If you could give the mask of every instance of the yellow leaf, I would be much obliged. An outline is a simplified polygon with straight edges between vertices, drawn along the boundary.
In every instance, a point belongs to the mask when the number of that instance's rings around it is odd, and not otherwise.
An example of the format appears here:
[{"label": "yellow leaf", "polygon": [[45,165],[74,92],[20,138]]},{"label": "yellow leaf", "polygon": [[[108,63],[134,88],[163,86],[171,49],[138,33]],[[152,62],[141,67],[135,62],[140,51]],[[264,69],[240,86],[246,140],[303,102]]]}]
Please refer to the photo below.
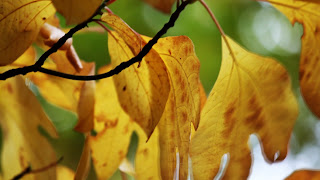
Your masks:
[{"label": "yellow leaf", "polygon": [[[166,104],[170,89],[170,85],[166,68],[164,63],[159,54],[152,48],[139,65],[135,64],[127,68],[117,75],[113,76],[113,78],[117,91],[118,98],[121,105],[124,110],[133,120],[139,124],[149,137],[160,120]],[[128,26],[118,17],[112,14],[105,13],[101,19],[118,32],[109,33],[109,43],[108,41],[110,55],[113,67],[115,67],[121,63],[130,59],[139,53],[141,49],[146,43],[141,37]]]},{"label": "yellow leaf", "polygon": [[54,8],[51,1],[47,0],[1,0],[0,3],[0,43],[0,58],[1,56],[0,66],[9,64],[16,60],[31,44],[36,38],[39,32],[41,25],[45,22],[48,17],[52,16],[55,12]]},{"label": "yellow leaf", "polygon": [[[168,37],[159,39],[158,43],[153,46],[154,50],[158,52],[166,65],[168,71],[171,87],[171,91],[162,117],[158,125],[160,134],[161,174],[163,179],[173,179],[175,168],[176,170],[176,148],[177,146],[180,158],[179,179],[187,179],[188,173],[188,160],[191,126],[192,121],[197,129],[200,117],[200,93],[199,86],[200,82],[199,77],[199,71],[200,63],[195,54],[192,41],[187,36],[181,36],[177,37]],[[143,37],[147,42],[150,38]]]},{"label": "yellow leaf", "polygon": [[300,60],[300,86],[302,94],[306,102],[310,109],[316,116],[320,118],[320,80],[318,76],[320,71],[320,53],[319,49],[320,45],[320,1],[310,0],[299,1],[293,0],[273,0],[268,2],[272,3],[277,9],[278,9],[288,17],[292,24],[298,22],[302,24],[304,28],[304,33],[302,37],[302,46]]},{"label": "yellow leaf", "polygon": [[[116,91],[112,78],[109,78],[101,80],[97,83],[96,97],[95,112],[95,127],[97,127],[98,123],[104,124],[100,128],[95,128],[98,132],[97,136],[91,136],[89,139],[93,162],[98,179],[107,179],[111,177],[118,168],[120,164],[126,156],[130,142],[132,131],[132,127],[133,123],[128,115],[122,110],[117,98]],[[100,73],[108,71],[111,67],[104,67],[98,72]]]},{"label": "yellow leaf", "polygon": [[[34,169],[38,169],[47,166],[47,165],[56,161],[56,156],[54,151],[46,139],[39,133],[39,126],[43,128],[53,137],[57,137],[57,133],[53,125],[44,112],[39,102],[30,90],[26,87],[24,79],[20,76],[18,76],[0,82],[0,121],[3,134],[3,147],[1,156],[3,177],[5,179],[10,179],[21,172],[30,165]],[[56,170],[54,166],[46,171],[34,174],[27,175],[25,179],[49,179],[56,180]]]},{"label": "yellow leaf", "polygon": [[141,128],[135,122],[134,127],[134,128],[139,138],[138,148],[137,149],[135,160],[136,179],[139,180],[161,180],[160,171],[160,167],[159,146],[159,133],[157,127],[154,132],[150,138],[147,137]]},{"label": "yellow leaf", "polygon": [[143,0],[147,3],[158,10],[164,13],[169,14],[171,13],[171,11],[173,4],[177,1],[175,0]]},{"label": "yellow leaf", "polygon": [[[228,164],[223,179],[246,179],[249,174],[251,163],[250,150],[247,145],[248,140],[250,135],[254,133],[260,138],[266,160],[273,162],[278,160],[282,160],[286,157],[288,143],[298,112],[298,108],[296,100],[291,90],[290,78],[285,68],[273,59],[259,56],[245,50],[228,37],[226,38],[233,52],[229,51],[225,42],[223,39],[223,56],[221,68],[218,78],[201,113],[201,119],[199,127],[192,139],[191,144],[191,154],[194,179],[213,179],[216,175],[220,166],[221,158],[224,154],[228,154]],[[278,157],[274,156],[278,153]]]},{"label": "yellow leaf", "polygon": [[90,18],[96,11],[101,3],[102,3],[102,0],[80,0],[82,1],[76,0],[52,0],[52,1],[58,12],[59,12],[65,17],[67,24],[78,24],[83,22]]},{"label": "yellow leaf", "polygon": [[34,64],[35,62],[36,54],[35,50],[31,45],[16,61],[9,65],[5,66],[1,66],[0,68],[0,72],[2,73],[11,69],[19,68],[22,67]]},{"label": "yellow leaf", "polygon": [[73,180],[75,176],[74,172],[72,172],[74,171],[65,166],[59,165],[58,165],[56,169],[57,171],[57,180]]},{"label": "yellow leaf", "polygon": [[291,174],[291,175],[286,178],[286,180],[316,180],[320,179],[320,171],[310,170],[296,170],[296,171]]}]

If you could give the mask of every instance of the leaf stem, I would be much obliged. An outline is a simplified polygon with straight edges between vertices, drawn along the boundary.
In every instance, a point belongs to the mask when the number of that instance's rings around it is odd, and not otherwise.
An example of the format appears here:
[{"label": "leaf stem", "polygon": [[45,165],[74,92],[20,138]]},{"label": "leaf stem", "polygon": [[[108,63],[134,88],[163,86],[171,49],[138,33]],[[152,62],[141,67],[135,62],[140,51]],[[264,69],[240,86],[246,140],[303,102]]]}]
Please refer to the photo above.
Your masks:
[{"label": "leaf stem", "polygon": [[220,24],[214,14],[204,0],[199,0],[200,2],[207,11],[211,17],[211,18],[214,22],[218,29],[228,48],[231,55],[234,61],[235,63],[236,61],[236,59],[231,47],[226,36],[226,35],[223,30]]}]

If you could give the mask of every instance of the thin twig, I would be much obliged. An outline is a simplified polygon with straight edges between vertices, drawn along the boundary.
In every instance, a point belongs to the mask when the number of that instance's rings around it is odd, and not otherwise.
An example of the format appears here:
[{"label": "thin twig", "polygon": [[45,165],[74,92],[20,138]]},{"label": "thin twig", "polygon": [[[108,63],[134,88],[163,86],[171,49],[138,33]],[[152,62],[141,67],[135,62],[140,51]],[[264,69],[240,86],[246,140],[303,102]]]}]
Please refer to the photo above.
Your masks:
[{"label": "thin twig", "polygon": [[153,45],[157,43],[157,42],[160,38],[162,36],[172,27],[173,27],[180,14],[190,2],[192,1],[188,0],[187,1],[183,1],[181,4],[175,11],[171,16],[170,19],[154,37],[144,46],[137,56],[134,57],[127,61],[123,62],[113,69],[106,73],[92,76],[82,76],[67,74],[60,72],[52,70],[47,69],[39,66],[31,65],[33,66],[28,66],[21,68],[10,70],[2,74],[0,74],[0,80],[4,80],[19,74],[23,74],[23,75],[30,72],[37,72],[37,71],[51,75],[60,77],[68,79],[78,80],[82,80],[86,81],[91,80],[97,80],[113,76],[114,75],[119,73],[133,64],[137,62],[140,62],[145,55],[152,49]]},{"label": "thin twig", "polygon": [[12,180],[18,180],[25,176],[25,175],[29,174],[33,174],[46,171],[47,170],[55,166],[63,160],[63,157],[60,157],[58,160],[44,167],[37,169],[32,170],[31,166],[30,165],[26,168],[20,173],[12,178]]}]

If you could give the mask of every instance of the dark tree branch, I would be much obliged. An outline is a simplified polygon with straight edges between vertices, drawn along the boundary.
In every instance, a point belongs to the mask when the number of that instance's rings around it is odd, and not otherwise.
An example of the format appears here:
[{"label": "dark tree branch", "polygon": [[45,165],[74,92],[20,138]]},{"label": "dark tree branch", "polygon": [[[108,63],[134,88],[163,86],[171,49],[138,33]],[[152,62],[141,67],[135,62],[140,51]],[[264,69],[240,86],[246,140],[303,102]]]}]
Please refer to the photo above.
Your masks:
[{"label": "dark tree branch", "polygon": [[[164,35],[171,27],[173,27],[180,14],[185,8],[188,4],[192,2],[191,0],[187,0],[182,2],[171,16],[170,19],[156,35],[145,45],[138,55],[127,61],[122,63],[113,69],[106,73],[92,76],[82,76],[67,74],[60,72],[43,68],[41,67],[46,59],[53,53],[57,51],[66,41],[69,38],[76,32],[83,28],[87,26],[87,23],[92,21],[93,17],[86,21],[80,24],[73,28],[58,41],[54,46],[44,53],[34,65],[24,67],[10,70],[0,74],[0,80],[4,80],[11,77],[21,74],[24,75],[30,72],[40,72],[68,79],[89,81],[87,80],[97,80],[109,77],[119,73],[133,64],[141,61],[144,56],[151,50],[154,44],[156,44],[160,37]],[[101,7],[105,7],[103,3],[97,12],[100,12]],[[110,0],[104,2],[106,3]]]}]

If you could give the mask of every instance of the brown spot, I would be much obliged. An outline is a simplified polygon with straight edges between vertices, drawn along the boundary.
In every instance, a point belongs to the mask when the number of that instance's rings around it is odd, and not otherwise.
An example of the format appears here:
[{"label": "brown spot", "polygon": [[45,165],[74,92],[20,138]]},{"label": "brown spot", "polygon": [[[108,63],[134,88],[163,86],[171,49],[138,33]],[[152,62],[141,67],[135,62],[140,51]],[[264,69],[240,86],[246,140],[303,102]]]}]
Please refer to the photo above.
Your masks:
[{"label": "brown spot", "polygon": [[141,152],[145,155],[143,156],[148,156],[148,149],[145,149]]},{"label": "brown spot", "polygon": [[170,55],[172,54],[170,48],[168,51]]},{"label": "brown spot", "polygon": [[171,131],[170,136],[172,138],[176,137],[175,136],[175,132],[173,131]]},{"label": "brown spot", "polygon": [[127,124],[124,128],[124,134],[127,134],[129,130],[129,125]]},{"label": "brown spot", "polygon": [[11,84],[8,84],[7,87],[8,92],[11,94],[13,93],[13,89]]},{"label": "brown spot", "polygon": [[185,88],[185,83],[182,79],[181,84],[181,90],[184,90]]},{"label": "brown spot", "polygon": [[23,21],[21,20],[20,19],[19,24],[22,24]]},{"label": "brown spot", "polygon": [[124,91],[126,91],[126,86],[125,86],[121,89]]},{"label": "brown spot", "polygon": [[260,107],[256,107],[255,111],[246,118],[246,123],[251,123],[258,119],[259,119],[259,117],[262,111],[262,108]]},{"label": "brown spot", "polygon": [[187,120],[187,113],[186,112],[182,112],[182,118],[183,122],[186,122]]},{"label": "brown spot", "polygon": [[227,109],[224,114],[224,117],[227,122],[231,119],[232,119],[232,116],[235,110],[235,108],[234,103],[231,103],[227,108]]},{"label": "brown spot", "polygon": [[186,99],[186,95],[184,93],[181,97],[181,103],[184,103]]},{"label": "brown spot", "polygon": [[224,138],[228,138],[230,135],[235,123],[236,119],[232,117],[234,113],[236,108],[235,109],[235,105],[236,101],[235,101],[231,103],[230,103],[227,108],[227,109],[224,114],[225,121],[224,122],[225,128],[222,133],[224,134],[222,135],[226,137]]},{"label": "brown spot", "polygon": [[305,72],[305,70],[300,68],[299,75],[299,81],[300,81],[304,78]]},{"label": "brown spot", "polygon": [[105,163],[102,164],[102,167],[106,167],[107,165],[106,161]]},{"label": "brown spot", "polygon": [[119,151],[118,153],[120,157],[121,160],[124,156],[124,152],[123,151]]},{"label": "brown spot", "polygon": [[306,75],[306,80],[310,79],[311,75],[311,72],[308,72]]},{"label": "brown spot", "polygon": [[108,128],[113,128],[117,126],[118,120],[117,118],[115,121],[108,121],[105,123],[105,127]]},{"label": "brown spot", "polygon": [[43,17],[42,20],[46,20],[46,17]]}]

